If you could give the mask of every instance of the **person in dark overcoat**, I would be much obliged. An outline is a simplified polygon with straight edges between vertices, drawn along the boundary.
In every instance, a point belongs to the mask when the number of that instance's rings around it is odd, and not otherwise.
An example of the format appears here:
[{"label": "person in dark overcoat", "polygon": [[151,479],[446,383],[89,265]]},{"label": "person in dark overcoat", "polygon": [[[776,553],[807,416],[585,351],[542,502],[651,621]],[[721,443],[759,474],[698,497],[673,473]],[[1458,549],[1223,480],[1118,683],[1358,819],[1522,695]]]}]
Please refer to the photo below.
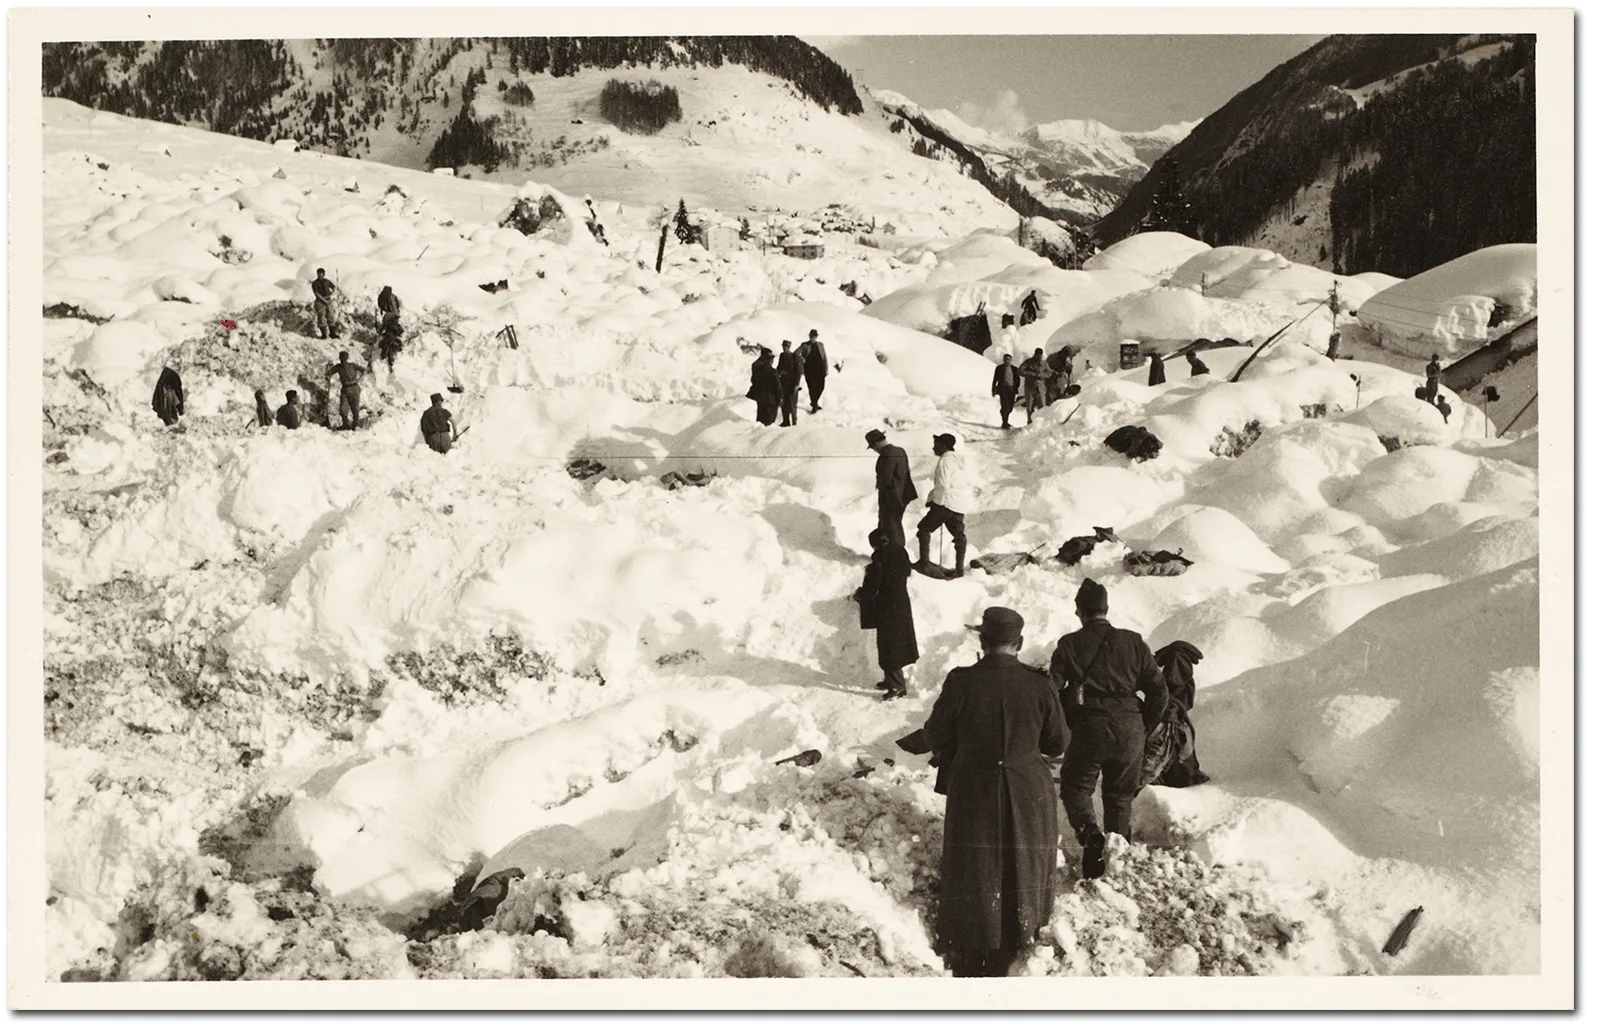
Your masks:
[{"label": "person in dark overcoat", "polygon": [[[1181,707],[1184,720],[1188,722],[1191,744],[1195,741],[1192,719],[1189,715],[1195,703],[1196,689],[1193,667],[1203,659],[1203,653],[1191,643],[1180,640],[1167,644],[1153,654],[1161,669],[1169,694],[1169,706],[1174,703]],[[1211,778],[1200,770],[1196,749],[1191,749],[1187,754],[1179,756],[1156,783],[1168,787],[1189,787],[1206,783]]]},{"label": "person in dark overcoat", "polygon": [[1018,661],[1024,618],[1008,608],[990,607],[978,627],[983,655],[976,664],[951,670],[924,728],[927,743],[938,759],[947,794],[937,928],[937,944],[957,977],[1003,977],[1020,950],[1031,942],[1048,919],[1053,905],[1052,885],[1059,842],[1053,780],[1044,757],[1061,755],[1068,741],[1060,703],[1047,674]]},{"label": "person in dark overcoat", "polygon": [[825,389],[829,368],[829,361],[824,343],[819,339],[817,330],[811,329],[806,341],[802,342],[796,352],[801,362],[803,375],[808,389],[810,405],[810,413],[814,414],[820,411],[820,398]]},{"label": "person in dark overcoat", "polygon": [[1209,368],[1198,355],[1194,350],[1184,353],[1189,366],[1191,375],[1201,375],[1209,373]]},{"label": "person in dark overcoat", "polygon": [[781,346],[781,353],[778,357],[776,366],[779,383],[781,409],[783,426],[792,426],[798,423],[797,415],[798,395],[802,376],[801,363],[797,354],[791,350],[791,341],[783,340]]},{"label": "person in dark overcoat", "polygon": [[877,685],[884,690],[884,701],[904,697],[907,692],[903,668],[914,663],[920,658],[911,603],[907,583],[911,573],[911,563],[903,545],[892,542],[881,529],[873,529],[868,539],[873,551],[861,585],[854,597],[860,606],[862,629],[875,629],[878,661],[885,678]]},{"label": "person in dark overcoat", "polygon": [[777,417],[780,400],[780,386],[778,376],[773,364],[773,353],[764,346],[751,366],[751,386],[746,396],[757,403],[757,421],[763,425],[771,425]]},{"label": "person in dark overcoat", "polygon": [[182,383],[178,373],[170,367],[164,367],[158,378],[152,398],[152,407],[165,426],[173,426],[184,413],[184,399]]},{"label": "person in dark overcoat", "polygon": [[911,479],[908,456],[903,448],[889,443],[881,430],[875,429],[865,434],[868,447],[878,453],[875,470],[879,517],[879,527],[891,541],[903,548],[906,542],[903,525],[905,508],[918,494]]},{"label": "person in dark overcoat", "polygon": [[1148,381],[1149,386],[1164,384],[1166,380],[1164,361],[1159,354],[1151,354],[1150,359],[1150,369]]}]

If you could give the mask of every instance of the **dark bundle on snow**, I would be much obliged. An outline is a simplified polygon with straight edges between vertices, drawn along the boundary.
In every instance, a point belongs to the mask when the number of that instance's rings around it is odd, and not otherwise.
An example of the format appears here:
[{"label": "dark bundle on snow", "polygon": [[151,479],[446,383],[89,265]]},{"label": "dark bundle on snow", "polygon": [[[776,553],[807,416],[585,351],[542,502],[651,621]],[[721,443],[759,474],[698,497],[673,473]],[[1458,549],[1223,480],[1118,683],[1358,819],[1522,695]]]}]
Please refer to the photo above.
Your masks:
[{"label": "dark bundle on snow", "polygon": [[703,487],[716,477],[715,473],[698,472],[685,474],[674,471],[664,474],[659,481],[669,490],[674,490],[684,487]]},{"label": "dark bundle on snow", "polygon": [[1165,550],[1132,551],[1124,559],[1124,564],[1132,576],[1175,576],[1183,573],[1193,562],[1183,557],[1180,550],[1176,552]]},{"label": "dark bundle on snow", "polygon": [[498,282],[479,284],[479,289],[492,294],[504,291],[509,289],[508,280],[503,279]]},{"label": "dark bundle on snow", "polygon": [[986,554],[970,561],[969,568],[981,570],[992,575],[1009,573],[1021,566],[1038,564],[1040,560],[1035,554],[1024,552],[1014,552],[1010,553]]},{"label": "dark bundle on snow", "polygon": [[580,458],[569,462],[566,467],[567,473],[575,479],[586,481],[602,476],[607,472],[606,467],[595,459]]},{"label": "dark bundle on snow", "polygon": [[1112,432],[1104,441],[1105,445],[1115,451],[1137,461],[1145,461],[1158,457],[1163,443],[1152,433],[1140,426],[1125,425]]},{"label": "dark bundle on snow", "polygon": [[1102,541],[1119,541],[1111,528],[1093,527],[1094,534],[1076,536],[1068,539],[1059,549],[1056,558],[1067,565],[1075,565],[1090,553]]}]

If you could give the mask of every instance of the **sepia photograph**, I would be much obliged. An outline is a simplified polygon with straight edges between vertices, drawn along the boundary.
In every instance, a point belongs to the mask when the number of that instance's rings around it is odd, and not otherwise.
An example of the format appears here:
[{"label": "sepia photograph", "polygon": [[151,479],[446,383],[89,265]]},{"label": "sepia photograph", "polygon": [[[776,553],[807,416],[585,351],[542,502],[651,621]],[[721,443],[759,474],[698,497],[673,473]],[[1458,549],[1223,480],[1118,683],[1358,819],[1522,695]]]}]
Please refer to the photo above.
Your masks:
[{"label": "sepia photograph", "polygon": [[11,1008],[407,1008],[1573,1008],[1574,539],[1573,11],[770,11],[212,10],[11,11],[10,519]]}]

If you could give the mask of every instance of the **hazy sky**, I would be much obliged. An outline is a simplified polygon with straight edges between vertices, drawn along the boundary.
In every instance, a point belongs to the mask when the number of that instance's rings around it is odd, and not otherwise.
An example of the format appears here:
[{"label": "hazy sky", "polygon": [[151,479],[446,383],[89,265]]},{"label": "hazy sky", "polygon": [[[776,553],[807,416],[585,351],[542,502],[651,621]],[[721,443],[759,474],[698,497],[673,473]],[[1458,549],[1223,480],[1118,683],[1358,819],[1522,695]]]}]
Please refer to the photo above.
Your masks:
[{"label": "hazy sky", "polygon": [[1271,69],[1323,38],[1311,35],[1139,36],[805,36],[869,87],[895,89],[926,108],[948,108],[982,128],[1016,131],[1035,124],[1066,118],[1095,118],[1119,130],[1136,131],[1206,116]]}]

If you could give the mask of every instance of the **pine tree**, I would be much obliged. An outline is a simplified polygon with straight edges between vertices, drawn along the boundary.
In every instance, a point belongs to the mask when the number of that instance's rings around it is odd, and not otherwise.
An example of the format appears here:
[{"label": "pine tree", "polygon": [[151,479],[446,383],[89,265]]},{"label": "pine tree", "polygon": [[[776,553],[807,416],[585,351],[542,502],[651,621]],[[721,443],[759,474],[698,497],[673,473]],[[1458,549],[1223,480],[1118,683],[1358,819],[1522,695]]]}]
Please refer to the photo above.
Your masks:
[{"label": "pine tree", "polygon": [[693,239],[694,232],[689,220],[688,214],[684,200],[680,199],[673,221],[675,234],[681,242],[687,244]]}]

